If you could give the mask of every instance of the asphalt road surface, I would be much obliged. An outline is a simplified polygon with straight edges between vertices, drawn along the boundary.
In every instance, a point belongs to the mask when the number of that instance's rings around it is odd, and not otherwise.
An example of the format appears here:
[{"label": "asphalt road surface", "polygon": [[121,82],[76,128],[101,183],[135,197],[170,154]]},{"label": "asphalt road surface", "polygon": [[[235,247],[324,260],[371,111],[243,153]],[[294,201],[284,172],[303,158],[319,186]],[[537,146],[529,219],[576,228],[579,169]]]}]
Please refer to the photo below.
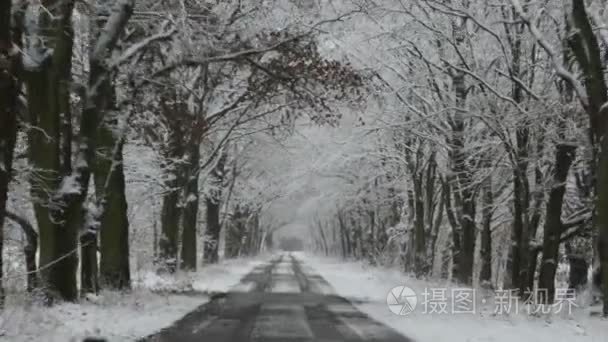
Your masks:
[{"label": "asphalt road surface", "polygon": [[392,329],[375,321],[355,308],[348,300],[333,294],[331,286],[311,268],[291,255],[285,254],[265,265],[257,267],[249,274],[230,292],[216,296],[208,303],[187,315],[172,326],[142,340],[144,342],[305,342],[371,341],[392,342],[411,342],[411,340],[401,335]]}]

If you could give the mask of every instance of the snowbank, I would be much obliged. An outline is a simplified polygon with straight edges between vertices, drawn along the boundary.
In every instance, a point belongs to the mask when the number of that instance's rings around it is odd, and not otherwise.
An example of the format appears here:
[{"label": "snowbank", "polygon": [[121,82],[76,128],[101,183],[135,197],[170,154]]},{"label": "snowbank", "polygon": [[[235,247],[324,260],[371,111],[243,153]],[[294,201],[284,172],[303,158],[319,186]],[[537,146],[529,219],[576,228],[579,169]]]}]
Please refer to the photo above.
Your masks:
[{"label": "snowbank", "polygon": [[207,265],[198,272],[186,273],[179,273],[175,275],[161,274],[160,275],[153,271],[143,271],[135,274],[134,278],[134,282],[137,287],[142,287],[157,292],[193,292],[209,294],[226,291],[232,286],[236,285],[242,277],[248,273],[255,267],[266,263],[271,257],[271,255],[262,255],[257,257],[230,259],[214,265]]},{"label": "snowbank", "polygon": [[[531,316],[521,310],[519,314],[495,315],[494,294],[478,291],[477,296],[478,303],[474,314],[428,314],[420,310],[420,295],[425,289],[446,288],[448,296],[453,285],[437,281],[422,281],[405,275],[397,270],[378,267],[372,267],[360,262],[345,261],[328,258],[321,258],[301,254],[297,256],[302,259],[333,286],[336,293],[351,300],[359,309],[373,318],[393,328],[418,342],[508,342],[518,341],[549,342],[608,342],[608,321],[595,317],[590,317],[590,308],[574,308],[571,315],[564,310],[562,314]],[[401,316],[391,313],[387,305],[387,295],[395,286],[406,285],[418,294],[419,301],[417,309],[409,315]]]},{"label": "snowbank", "polygon": [[177,295],[162,296],[143,289],[138,289],[127,295],[113,292],[104,292],[97,296],[86,300],[79,304],[65,303],[48,308],[36,306],[25,306],[11,305],[0,317],[1,340],[18,342],[23,341],[41,341],[56,342],[79,341],[88,336],[104,336],[110,341],[131,341],[147,335],[168,325],[207,301],[207,297],[199,297],[195,298]]}]

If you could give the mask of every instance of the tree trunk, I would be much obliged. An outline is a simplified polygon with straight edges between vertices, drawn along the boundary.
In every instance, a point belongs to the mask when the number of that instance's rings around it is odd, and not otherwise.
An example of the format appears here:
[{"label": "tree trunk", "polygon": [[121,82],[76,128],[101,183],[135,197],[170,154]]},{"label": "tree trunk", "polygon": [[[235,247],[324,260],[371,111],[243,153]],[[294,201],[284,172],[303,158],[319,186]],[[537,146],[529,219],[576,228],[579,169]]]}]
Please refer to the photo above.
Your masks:
[{"label": "tree trunk", "polygon": [[124,170],[123,149],[123,143],[120,138],[115,136],[114,127],[109,126],[108,120],[99,128],[99,151],[95,166],[95,185],[97,198],[105,203],[99,230],[100,258],[99,268],[100,274],[100,282],[102,287],[117,290],[126,290],[131,288],[129,256],[129,231],[128,206],[125,193],[126,189]]},{"label": "tree trunk", "polygon": [[[443,184],[442,197],[443,195],[446,210],[446,214],[451,227],[450,238],[450,253],[444,252],[444,265],[446,268],[449,263],[447,257],[451,257],[451,271],[452,277],[457,277],[460,272],[460,266],[459,254],[461,250],[461,232],[460,223],[457,218],[451,203],[452,201],[451,188],[448,179]],[[441,273],[447,277],[448,279],[450,271],[446,269]]]},{"label": "tree trunk", "polygon": [[[48,204],[50,201],[49,192],[54,192],[59,186],[59,174],[60,170],[58,141],[59,137],[59,131],[56,123],[58,116],[45,104],[55,97],[53,89],[56,89],[56,85],[47,86],[48,70],[42,70],[28,76],[27,86],[29,115],[32,126],[40,128],[42,130],[28,130],[29,159],[33,166],[37,170],[38,176],[30,178],[31,188],[31,195],[34,200],[34,210],[38,226],[40,242],[40,253],[39,258],[41,267],[53,262],[56,258],[56,243],[59,227],[50,218],[50,212]],[[55,268],[51,267],[44,269],[41,273],[43,285],[49,292],[57,291],[54,274]],[[51,141],[47,141],[46,136],[50,137]]]},{"label": "tree trunk", "polygon": [[436,190],[437,168],[436,153],[434,150],[429,158],[426,172],[425,185],[425,209],[426,207],[425,218],[426,223],[425,230],[425,243],[426,255],[424,275],[427,275],[432,273],[434,267],[435,255],[435,248],[439,234],[439,230],[443,219],[444,199],[439,193],[439,203],[436,202]]},{"label": "tree trunk", "polygon": [[220,156],[216,165],[210,175],[211,181],[209,193],[206,197],[206,205],[207,209],[206,218],[207,228],[205,233],[205,237],[203,253],[203,258],[205,263],[217,263],[219,260],[219,245],[221,225],[220,222],[220,213],[225,166],[227,155],[225,151],[223,151]]},{"label": "tree trunk", "polygon": [[253,231],[252,237],[253,237],[251,240],[252,244],[250,247],[250,254],[253,255],[257,254],[260,250],[261,241],[263,237],[263,233],[259,224],[259,219],[257,212],[253,212],[250,222],[251,227],[251,231]]},{"label": "tree trunk", "polygon": [[[116,90],[110,75],[106,74],[100,80],[97,86],[98,102],[97,106],[100,113],[100,123],[97,128],[97,156],[93,166],[95,194],[101,213],[99,220],[99,227],[96,232],[98,236],[100,257],[99,264],[99,281],[101,286],[113,290],[123,290],[130,289],[129,236],[128,206],[126,200],[123,149],[126,131],[119,126],[120,119],[119,115],[122,115],[116,105]],[[97,14],[97,21],[91,23],[90,28],[92,32],[100,31],[100,40],[104,38],[105,29],[100,30],[96,25],[104,15],[105,9]],[[90,254],[91,264],[97,271],[97,252]],[[94,40],[92,41],[91,55],[98,53]],[[129,9],[122,8],[126,15],[123,19],[128,21]],[[117,38],[119,31],[113,38]],[[115,17],[120,22],[120,17]],[[104,24],[108,25],[109,21]]]},{"label": "tree trunk", "polygon": [[416,173],[414,176],[414,192],[415,200],[414,198],[415,208],[414,231],[414,272],[417,278],[425,275],[426,271],[427,258],[426,253],[426,238],[424,214],[425,214],[425,203],[422,188],[422,174]]},{"label": "tree trunk", "polygon": [[228,258],[233,258],[239,256],[241,252],[242,244],[246,234],[245,229],[245,220],[248,215],[247,211],[242,207],[238,204],[234,207],[234,211],[230,222],[227,226],[227,229],[225,237],[225,256]]},{"label": "tree trunk", "polygon": [[342,254],[343,259],[345,259],[348,257],[347,248],[347,242],[346,238],[347,231],[346,233],[346,228],[343,221],[342,215],[340,211],[339,210],[337,215],[339,232],[340,242],[340,246]]},{"label": "tree trunk", "polygon": [[6,217],[19,225],[22,229],[26,237],[27,244],[24,247],[25,262],[27,275],[27,291],[31,292],[39,286],[38,279],[36,259],[36,254],[38,247],[38,234],[28,220],[21,216],[8,211],[6,213]]},{"label": "tree trunk", "polygon": [[[458,219],[459,223],[454,232],[454,257],[453,276],[460,282],[464,284],[472,284],[476,234],[475,215],[475,194],[472,188],[472,176],[467,163],[465,144],[465,119],[467,92],[464,72],[460,70],[453,70],[452,80],[456,101],[456,107],[453,117],[449,122],[452,129],[450,158],[452,163],[452,170],[455,176],[456,185],[455,194],[457,198],[456,203],[459,209]],[[467,30],[466,19],[458,18],[452,25],[453,36],[458,47],[465,45]],[[461,68],[467,68],[460,61]]]},{"label": "tree trunk", "polygon": [[159,262],[162,270],[172,273],[176,271],[177,263],[179,225],[180,212],[179,203],[179,193],[177,180],[169,180],[166,185],[169,189],[163,196],[163,200],[161,212],[161,235],[159,239]]},{"label": "tree trunk", "polygon": [[605,133],[601,140],[601,148],[597,176],[598,176],[596,209],[597,215],[597,224],[599,232],[598,247],[601,272],[601,282],[604,302],[603,309],[604,316],[608,318],[608,125],[605,129]]},{"label": "tree trunk", "polygon": [[[530,201],[529,196],[528,168],[529,146],[529,130],[526,123],[518,123],[515,134],[516,136],[515,165],[513,165],[513,212],[514,218],[512,232],[512,236],[509,267],[510,275],[510,283],[505,285],[509,288],[518,288],[523,296],[527,287],[529,267],[529,221],[528,213]],[[517,78],[521,78],[522,36],[525,28],[523,24],[515,25],[514,30],[509,30],[509,40],[511,44],[511,74]],[[519,83],[513,81],[511,89],[513,100],[520,104],[523,100],[523,89]]]},{"label": "tree trunk", "polygon": [[345,213],[341,213],[342,225],[344,225],[344,231],[345,247],[346,251],[345,252],[348,258],[353,256],[353,245],[351,232],[353,231],[347,227],[349,226],[346,226],[346,222]]},{"label": "tree trunk", "polygon": [[220,225],[219,218],[220,204],[217,199],[206,197],[206,206],[207,210],[206,217],[207,228],[205,233],[204,250],[203,249],[204,254],[203,258],[205,263],[217,263],[219,259],[218,248],[220,233]]},{"label": "tree trunk", "polygon": [[356,223],[355,219],[353,218],[353,214],[350,214],[350,226],[352,230],[350,245],[351,246],[352,256],[356,258],[361,258],[360,248],[359,243],[359,239],[360,231],[359,227]]},{"label": "tree trunk", "polygon": [[88,232],[81,235],[80,239],[81,247],[81,293],[83,296],[89,293],[97,294],[99,291],[98,270],[97,253],[98,248],[97,243],[97,235],[93,232]]},{"label": "tree trunk", "polygon": [[[376,217],[374,209],[373,210],[373,206],[367,213],[369,217],[369,227],[367,239],[367,243],[369,247],[370,252],[369,257],[369,261],[371,265],[376,265],[376,259],[378,250],[377,250],[376,231],[377,230],[376,223]],[[326,255],[330,256],[329,255],[331,250],[331,246],[328,241],[326,244],[327,250]],[[370,208],[371,206],[374,204],[370,204]]]},{"label": "tree trunk", "polygon": [[237,257],[240,253],[240,249],[243,237],[244,237],[242,229],[240,223],[236,221],[232,221],[226,228],[227,229],[226,234],[225,245],[224,249],[226,258],[233,258]]},{"label": "tree trunk", "polygon": [[472,192],[467,194],[466,195],[464,205],[463,216],[464,214],[463,223],[462,252],[461,258],[461,271],[459,279],[462,283],[470,285],[473,281],[473,271],[475,250],[476,234],[476,228],[474,219],[475,215],[475,205]]},{"label": "tree trunk", "polygon": [[429,255],[430,266],[431,273],[434,268],[434,263],[436,258],[437,252],[437,243],[439,240],[439,233],[442,226],[443,221],[444,217],[444,212],[445,202],[444,197],[440,192],[439,197],[439,205],[438,210],[435,214],[435,218],[432,229],[430,237],[431,242],[429,246],[428,256]]},{"label": "tree trunk", "polygon": [[36,254],[38,247],[38,243],[37,237],[33,239],[27,238],[28,242],[24,248],[25,261],[27,276],[27,291],[31,293],[32,292],[39,287],[38,275],[38,271],[36,258]]},{"label": "tree trunk", "polygon": [[188,167],[189,169],[184,194],[185,203],[182,214],[182,236],[181,269],[192,271],[196,270],[197,262],[197,224],[199,200],[198,188],[199,174],[199,165],[200,153],[198,144],[191,144],[189,155]]},{"label": "tree trunk", "polygon": [[604,76],[604,64],[603,55],[587,14],[584,1],[573,0],[572,13],[573,21],[576,27],[568,42],[583,73],[583,77],[587,99],[584,107],[589,116],[591,141],[594,149],[595,177],[596,201],[594,223],[598,230],[598,248],[603,290],[604,303],[603,314],[608,317],[608,109],[606,105],[608,98],[606,82]]},{"label": "tree trunk", "polygon": [[[529,218],[528,241],[536,241],[537,234],[540,224],[542,216],[542,212],[541,207],[544,201],[545,192],[544,187],[545,178],[537,162],[535,169],[535,189],[533,199],[529,205],[531,208]],[[530,242],[528,244],[528,278],[525,287],[531,291],[534,287],[539,260],[539,249]],[[541,156],[544,149],[544,138],[539,138],[536,144],[538,150],[537,155]]]},{"label": "tree trunk", "polygon": [[319,219],[317,223],[317,226],[319,234],[321,241],[323,251],[326,257],[327,256],[329,255],[329,253],[328,245],[324,230],[323,225]]},{"label": "tree trunk", "polygon": [[[566,192],[566,182],[570,168],[575,157],[576,150],[576,146],[562,144],[558,144],[555,153],[555,170],[553,174],[553,184],[549,193],[549,201],[547,204],[547,212],[545,222],[543,238],[543,253],[538,284],[538,288],[542,289],[547,292],[541,292],[541,302],[547,304],[552,304],[555,297],[555,274],[557,270],[557,265],[559,261],[559,250],[561,235],[563,230],[561,218],[562,214],[562,205],[564,201],[564,195]],[[544,294],[548,297],[543,298]]]},{"label": "tree trunk", "polygon": [[483,225],[481,235],[481,243],[480,252],[481,262],[480,283],[483,287],[490,288],[492,287],[492,232],[491,227],[493,212],[493,202],[492,177],[488,177],[484,186],[483,193],[483,198],[484,206],[482,211],[483,213]]},{"label": "tree trunk", "polygon": [[45,60],[37,68],[29,70],[25,78],[27,89],[30,124],[38,129],[29,130],[29,150],[30,162],[38,173],[31,178],[31,192],[34,199],[34,209],[39,228],[40,248],[40,267],[44,269],[41,273],[43,285],[49,295],[49,300],[57,296],[73,302],[78,296],[76,280],[77,258],[76,248],[77,244],[76,231],[68,224],[64,227],[59,223],[65,220],[61,217],[54,217],[65,204],[57,199],[52,198],[59,187],[63,173],[60,160],[61,154],[60,144],[61,140],[60,113],[70,111],[69,107],[65,107],[68,102],[71,62],[73,38],[71,17],[74,1],[59,2],[55,0],[56,4],[48,4],[55,19],[51,18],[48,12],[40,14],[40,29],[46,39],[54,42],[53,55]]},{"label": "tree trunk", "polygon": [[4,288],[2,283],[3,273],[3,259],[4,227],[6,205],[8,196],[8,187],[11,177],[13,158],[17,129],[16,108],[19,85],[17,80],[18,54],[13,48],[13,43],[10,24],[11,20],[11,1],[2,1],[0,4],[0,308],[4,303]]},{"label": "tree trunk", "polygon": [[588,275],[589,265],[583,251],[581,250],[570,241],[565,243],[565,247],[569,264],[569,288],[578,292],[586,286],[588,282]]},{"label": "tree trunk", "polygon": [[[181,213],[181,208],[179,207],[180,193],[184,183],[183,167],[177,162],[183,158],[185,151],[181,122],[177,120],[170,129],[170,134],[165,157],[170,164],[167,168],[167,174],[165,184],[166,191],[164,191],[161,212],[161,234],[159,238],[159,263],[162,270],[172,273],[176,271],[177,266],[178,248],[179,229]],[[183,110],[179,104],[177,105],[169,105],[164,108],[166,118],[180,115],[176,112]]]},{"label": "tree trunk", "polygon": [[[515,168],[513,177],[514,187],[514,197],[513,201],[514,209],[514,217],[512,238],[511,263],[511,283],[509,287],[518,288],[521,294],[525,293],[528,277],[528,261],[529,257],[528,253],[529,249],[527,213],[528,208],[526,204],[529,204],[527,188],[527,162],[521,160],[528,157],[519,156],[520,162]],[[520,147],[520,151],[525,148]]]},{"label": "tree trunk", "polygon": [[[111,178],[115,170],[122,171],[122,137],[113,137],[108,124],[119,120],[108,113],[115,107],[114,92],[106,61],[107,54],[113,47],[129,19],[133,9],[133,1],[126,0],[117,3],[116,8],[106,22],[91,50],[89,61],[89,78],[80,125],[78,147],[75,158],[75,170],[68,176],[77,182],[79,190],[76,194],[68,195],[65,201],[69,204],[67,214],[67,226],[76,231],[82,230],[81,240],[83,261],[81,265],[82,283],[82,292],[90,291],[97,292],[99,288],[97,251],[98,227],[109,218],[117,220],[112,222],[120,226],[107,229],[110,233],[115,229],[124,229],[123,222],[117,222],[125,218],[121,214],[126,216],[126,205],[123,213],[116,212],[116,202],[113,197],[124,196],[124,184],[122,189],[114,187],[116,180]],[[87,199],[89,185],[93,175],[97,198],[96,211],[87,213],[84,203]],[[97,151],[98,143],[103,152],[110,154],[110,161],[102,161],[98,164]],[[100,173],[106,173],[106,179],[94,179]],[[120,241],[112,241],[122,248]],[[122,249],[115,257],[121,258]],[[85,219],[88,215],[93,218]],[[97,170],[105,167],[105,170]],[[110,189],[113,193],[109,194]]]},{"label": "tree trunk", "polygon": [[559,144],[556,151],[556,160],[553,180],[546,211],[546,221],[544,227],[544,233],[541,268],[539,278],[539,288],[545,290],[546,298],[541,298],[541,301],[546,304],[552,304],[555,296],[555,278],[559,257],[560,238],[563,230],[561,220],[562,207],[564,196],[566,189],[566,182],[570,167],[575,157],[575,153],[576,147],[571,145]]}]

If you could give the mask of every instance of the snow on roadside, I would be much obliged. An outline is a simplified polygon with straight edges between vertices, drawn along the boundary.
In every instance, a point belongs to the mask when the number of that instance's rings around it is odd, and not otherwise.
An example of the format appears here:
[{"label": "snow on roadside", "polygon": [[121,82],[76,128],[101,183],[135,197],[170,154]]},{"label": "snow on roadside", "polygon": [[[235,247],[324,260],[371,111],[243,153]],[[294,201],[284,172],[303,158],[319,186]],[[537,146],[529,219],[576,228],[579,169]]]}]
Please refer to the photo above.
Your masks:
[{"label": "snow on roadside", "polygon": [[[186,274],[181,273],[174,276],[159,276],[152,272],[133,273],[133,291],[128,294],[104,291],[98,296],[90,297],[78,304],[64,303],[49,307],[43,307],[29,303],[26,299],[9,298],[6,309],[0,313],[0,341],[22,342],[29,341],[62,342],[80,342],[86,336],[102,336],[113,342],[132,341],[151,334],[171,324],[209,300],[208,296],[201,294],[229,290],[232,286],[237,285],[242,277],[256,266],[268,261],[269,255],[254,258],[226,260],[216,265],[206,266],[196,273]],[[194,295],[171,293],[193,290],[199,293]]]},{"label": "snow on roadside", "polygon": [[111,341],[131,341],[149,334],[170,324],[188,312],[205,303],[209,299],[203,296],[195,298],[177,295],[158,295],[142,289],[136,289],[130,294],[122,294],[114,292],[103,292],[91,300],[84,301],[80,304],[64,303],[47,308],[34,305],[30,306],[10,305],[0,317],[0,328],[2,332],[0,340],[19,342],[24,341],[41,341],[56,342],[79,341],[88,336],[102,336]]},{"label": "snow on roadside", "polygon": [[206,265],[202,270],[192,273],[179,273],[175,275],[159,274],[153,271],[147,271],[135,272],[134,279],[135,286],[145,288],[153,291],[172,292],[185,292],[192,291],[209,294],[226,291],[231,287],[239,283],[239,280],[257,266],[267,263],[272,257],[272,255],[266,254],[255,257],[240,258],[225,260],[218,264],[212,265]]},{"label": "snow on roadside", "polygon": [[[572,315],[567,315],[565,311],[560,315],[533,317],[523,313],[508,315],[495,315],[494,297],[488,293],[481,295],[477,291],[478,303],[475,314],[425,314],[421,308],[421,295],[425,289],[448,288],[448,297],[450,292],[450,286],[444,282],[422,281],[408,276],[395,269],[368,266],[361,262],[345,261],[298,254],[298,258],[302,259],[333,286],[337,294],[351,300],[360,310],[374,319],[387,325],[418,342],[504,342],[523,341],[546,342],[608,342],[608,321],[595,317],[591,317],[588,309],[573,309]],[[391,313],[386,303],[387,295],[392,288],[402,285],[412,288],[418,295],[418,307],[416,311],[406,316],[399,316]],[[489,298],[484,306],[481,297]]]}]

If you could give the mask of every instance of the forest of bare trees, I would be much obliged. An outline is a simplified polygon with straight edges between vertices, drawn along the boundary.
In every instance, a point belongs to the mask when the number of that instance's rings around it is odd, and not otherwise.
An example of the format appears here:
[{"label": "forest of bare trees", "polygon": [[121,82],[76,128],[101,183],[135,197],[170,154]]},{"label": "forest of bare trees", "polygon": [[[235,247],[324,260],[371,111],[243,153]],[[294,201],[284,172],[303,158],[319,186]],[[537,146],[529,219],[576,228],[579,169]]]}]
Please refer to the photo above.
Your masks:
[{"label": "forest of bare trees", "polygon": [[[537,294],[544,303],[553,303],[560,265],[567,265],[569,287],[577,292],[594,285],[603,289],[603,315],[608,315],[608,85],[605,75],[608,46],[608,8],[604,1],[452,0],[289,0],[169,1],[103,0],[1,0],[0,5],[0,292],[1,299],[26,290],[45,302],[73,301],[101,289],[130,290],[135,255],[164,275],[189,270],[227,258],[250,255],[280,244],[299,250],[300,240],[272,236],[297,215],[309,226],[301,234],[317,252],[381,264],[395,263],[418,278],[444,278],[463,285],[516,290],[522,299]],[[293,211],[275,207],[281,201]]]},{"label": "forest of bare trees", "polygon": [[[126,289],[130,287],[129,240],[130,228],[124,169],[130,165],[124,151],[125,145],[135,141],[156,151],[162,167],[161,205],[155,262],[162,271],[175,272],[178,267],[189,270],[196,269],[199,201],[206,209],[204,263],[218,262],[219,233],[222,227],[243,226],[234,243],[234,254],[255,253],[264,242],[256,203],[230,203],[234,182],[244,167],[237,154],[248,142],[248,133],[287,129],[296,116],[314,112],[313,120],[331,121],[329,102],[360,83],[357,75],[346,65],[324,59],[316,50],[313,29],[290,28],[276,32],[260,23],[258,9],[240,1],[222,3],[109,1],[83,2],[57,0],[53,1],[2,1],[2,16],[2,216],[20,226],[28,237],[28,290],[43,289],[46,299],[78,300],[79,293],[96,292],[99,288]],[[32,206],[33,217],[22,207],[6,208],[14,157],[21,164],[20,179],[29,192],[14,195],[26,197]],[[201,191],[200,178],[206,178]]]},{"label": "forest of bare trees", "polygon": [[[516,290],[523,300],[536,294],[541,302],[553,303],[559,266],[567,264],[569,288],[577,291],[588,287],[592,277],[597,288],[601,284],[606,299],[606,258],[608,229],[605,223],[605,144],[606,124],[602,112],[606,108],[605,53],[606,48],[605,5],[602,1],[418,1],[366,2],[358,24],[344,29],[354,36],[339,41],[356,66],[370,72],[375,95],[357,119],[356,139],[348,140],[362,145],[347,151],[350,156],[314,170],[320,176],[341,183],[339,195],[323,194],[336,205],[316,211],[318,218],[310,220],[317,250],[383,263],[396,258],[406,271],[422,277],[446,277],[463,284]],[[364,40],[371,51],[348,44],[358,39]],[[356,30],[366,27],[365,33]]]}]

